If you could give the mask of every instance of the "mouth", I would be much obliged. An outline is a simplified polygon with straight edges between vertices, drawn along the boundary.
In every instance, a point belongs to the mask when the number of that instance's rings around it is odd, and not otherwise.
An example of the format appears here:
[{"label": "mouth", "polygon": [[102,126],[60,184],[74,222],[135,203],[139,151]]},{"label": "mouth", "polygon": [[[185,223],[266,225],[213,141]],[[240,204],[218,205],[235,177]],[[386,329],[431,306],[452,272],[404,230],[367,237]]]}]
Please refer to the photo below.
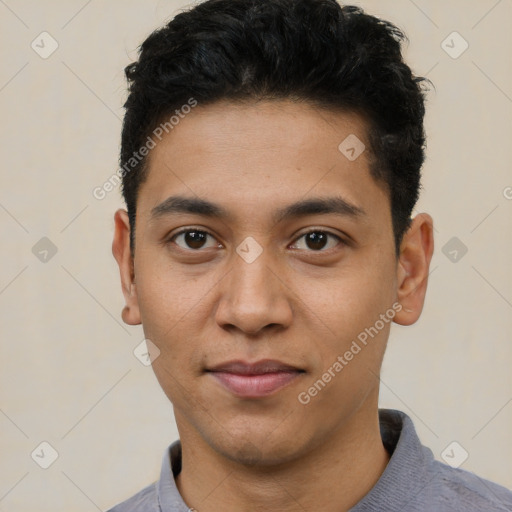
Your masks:
[{"label": "mouth", "polygon": [[212,368],[206,370],[206,372],[219,382],[222,386],[236,396],[242,398],[259,398],[271,395],[282,389],[306,372],[304,370],[275,360],[263,360],[255,363],[249,363],[242,361],[232,361],[218,365]]}]

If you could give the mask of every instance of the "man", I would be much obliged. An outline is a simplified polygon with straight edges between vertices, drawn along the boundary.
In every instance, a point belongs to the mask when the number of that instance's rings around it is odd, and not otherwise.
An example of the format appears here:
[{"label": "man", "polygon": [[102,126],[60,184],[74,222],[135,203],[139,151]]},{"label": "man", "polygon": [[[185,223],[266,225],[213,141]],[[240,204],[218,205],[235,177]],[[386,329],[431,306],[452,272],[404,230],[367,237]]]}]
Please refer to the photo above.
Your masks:
[{"label": "man", "polygon": [[421,445],[411,420],[403,412],[378,409],[379,374],[392,322],[410,326],[421,316],[433,247],[433,219],[427,214],[410,217],[418,196],[425,144],[423,79],[414,77],[400,54],[403,35],[396,27],[350,6],[341,7],[333,0],[209,0],[178,16],[143,42],[139,59],[125,69],[130,84],[122,135],[121,172],[127,210],[116,211],[113,253],[119,265],[126,305],[121,316],[128,325],[142,324],[156,377],[173,405],[180,438],[164,454],[160,479],[111,511],[249,512],[258,511],[512,511],[512,492],[472,474],[434,461],[431,451]]}]

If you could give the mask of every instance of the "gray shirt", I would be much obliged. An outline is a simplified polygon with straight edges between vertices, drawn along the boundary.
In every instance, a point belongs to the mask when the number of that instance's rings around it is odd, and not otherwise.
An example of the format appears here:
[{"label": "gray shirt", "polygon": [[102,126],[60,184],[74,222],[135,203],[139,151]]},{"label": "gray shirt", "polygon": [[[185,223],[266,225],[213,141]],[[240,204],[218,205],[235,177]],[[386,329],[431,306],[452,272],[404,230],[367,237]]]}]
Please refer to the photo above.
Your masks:
[{"label": "gray shirt", "polygon": [[[477,476],[462,469],[456,469],[434,460],[431,450],[421,445],[412,421],[405,413],[395,410],[379,409],[381,435],[383,442],[391,457],[385,470],[373,488],[349,512],[512,512],[512,491]],[[159,481],[145,488],[133,497],[111,509],[107,512],[187,512],[191,510],[184,502],[175,484],[175,477],[181,470],[181,442],[175,441],[165,452]]]}]

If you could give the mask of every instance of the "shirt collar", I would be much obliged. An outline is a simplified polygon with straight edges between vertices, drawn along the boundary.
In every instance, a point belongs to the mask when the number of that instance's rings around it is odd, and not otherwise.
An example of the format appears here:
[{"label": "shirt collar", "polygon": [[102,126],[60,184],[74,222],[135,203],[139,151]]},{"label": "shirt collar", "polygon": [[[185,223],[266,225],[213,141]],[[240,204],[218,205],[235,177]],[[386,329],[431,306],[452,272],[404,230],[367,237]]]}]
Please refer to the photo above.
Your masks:
[{"label": "shirt collar", "polygon": [[391,455],[389,462],[381,476],[370,492],[352,508],[350,512],[360,512],[378,510],[382,512],[395,512],[399,510],[406,510],[407,504],[413,500],[436,474],[428,472],[434,459],[431,450],[422,445],[416,433],[412,420],[404,412],[388,409],[379,409],[379,416],[381,435],[385,447]]},{"label": "shirt collar", "polygon": [[[424,488],[432,477],[428,470],[433,460],[433,454],[429,449],[421,445],[412,421],[406,414],[400,411],[388,409],[379,409],[379,416],[381,435],[383,442],[391,457],[385,470],[375,485],[365,497],[352,508],[350,512],[362,512],[372,510],[378,510],[382,512],[393,512],[400,510]],[[181,472],[181,445],[179,439],[169,446],[163,457],[160,479],[158,483],[158,501],[161,511],[189,512],[191,509],[185,503],[176,486],[175,477]]]},{"label": "shirt collar", "polygon": [[165,453],[162,461],[162,465],[160,479],[158,483],[158,502],[159,506],[162,511],[187,512],[191,510],[184,502],[176,486],[175,477],[181,472],[181,445],[179,439],[169,446]]}]

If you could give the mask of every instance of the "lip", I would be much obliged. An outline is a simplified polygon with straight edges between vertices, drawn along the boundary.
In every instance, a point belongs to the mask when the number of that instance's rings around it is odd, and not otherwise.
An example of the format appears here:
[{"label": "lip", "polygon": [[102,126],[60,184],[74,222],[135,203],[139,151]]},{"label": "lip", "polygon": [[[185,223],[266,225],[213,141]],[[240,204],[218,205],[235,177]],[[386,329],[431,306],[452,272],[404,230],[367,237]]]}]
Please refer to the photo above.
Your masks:
[{"label": "lip", "polygon": [[237,360],[220,364],[207,370],[220,384],[237,397],[246,398],[261,398],[275,393],[289,384],[302,374],[305,373],[302,369],[274,360],[267,359],[252,363]]}]

